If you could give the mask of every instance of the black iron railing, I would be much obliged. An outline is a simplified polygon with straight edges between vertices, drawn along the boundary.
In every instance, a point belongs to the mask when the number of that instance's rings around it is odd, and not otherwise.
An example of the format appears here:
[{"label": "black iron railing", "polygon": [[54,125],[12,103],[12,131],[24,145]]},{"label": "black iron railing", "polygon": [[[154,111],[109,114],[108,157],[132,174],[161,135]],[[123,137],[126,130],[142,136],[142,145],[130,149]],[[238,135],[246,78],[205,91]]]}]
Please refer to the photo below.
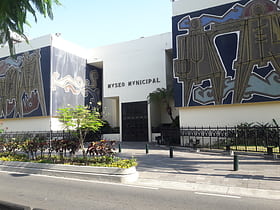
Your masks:
[{"label": "black iron railing", "polygon": [[71,139],[75,137],[75,135],[73,132],[69,131],[18,131],[16,132],[4,132],[0,134],[0,138],[3,139],[20,139],[18,140],[29,138],[40,137],[46,139]]},{"label": "black iron railing", "polygon": [[213,149],[227,149],[243,151],[266,152],[268,147],[272,148],[274,152],[280,152],[280,127],[257,127],[259,126],[245,127],[237,126],[235,127],[190,127],[177,129],[175,128],[161,128],[161,136],[162,137],[158,138],[158,143],[170,145],[171,144],[178,144],[178,136],[179,138],[179,143],[181,146],[192,147],[199,147]]}]

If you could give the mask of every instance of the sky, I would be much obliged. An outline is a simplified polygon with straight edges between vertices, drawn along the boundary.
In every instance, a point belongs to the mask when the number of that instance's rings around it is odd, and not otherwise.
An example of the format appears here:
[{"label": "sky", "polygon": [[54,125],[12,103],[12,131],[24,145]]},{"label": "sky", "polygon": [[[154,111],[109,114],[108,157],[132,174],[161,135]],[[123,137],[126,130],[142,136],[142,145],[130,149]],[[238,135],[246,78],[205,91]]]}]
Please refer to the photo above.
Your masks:
[{"label": "sky", "polygon": [[169,0],[92,0],[60,0],[63,6],[53,6],[54,19],[45,18],[39,14],[37,16],[38,19],[37,24],[32,16],[27,17],[31,27],[27,26],[25,28],[25,33],[29,39],[38,37],[49,34],[60,33],[62,38],[66,40],[77,44],[85,48],[91,48],[113,44],[137,39],[141,37],[145,37],[168,32],[171,32],[172,2]]}]

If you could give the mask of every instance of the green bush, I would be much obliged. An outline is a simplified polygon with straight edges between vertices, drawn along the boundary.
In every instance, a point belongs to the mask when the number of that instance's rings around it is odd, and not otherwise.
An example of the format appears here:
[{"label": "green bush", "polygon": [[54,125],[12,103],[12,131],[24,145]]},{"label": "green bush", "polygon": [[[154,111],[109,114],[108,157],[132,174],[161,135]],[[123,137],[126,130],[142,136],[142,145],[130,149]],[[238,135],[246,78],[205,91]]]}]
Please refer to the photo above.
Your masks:
[{"label": "green bush", "polygon": [[5,161],[16,161],[27,162],[28,160],[28,156],[25,154],[11,154],[8,152],[3,152],[5,153],[0,153],[0,160]]},{"label": "green bush", "polygon": [[110,156],[105,156],[83,157],[73,157],[75,158],[66,157],[62,159],[58,156],[50,156],[52,157],[46,156],[39,157],[35,160],[30,160],[26,154],[11,154],[7,152],[3,153],[0,153],[0,160],[5,161],[16,161],[29,162],[40,163],[59,164],[76,165],[91,166],[108,167],[129,168],[133,166],[137,166],[137,162],[135,158],[127,159],[122,159],[118,157]]}]

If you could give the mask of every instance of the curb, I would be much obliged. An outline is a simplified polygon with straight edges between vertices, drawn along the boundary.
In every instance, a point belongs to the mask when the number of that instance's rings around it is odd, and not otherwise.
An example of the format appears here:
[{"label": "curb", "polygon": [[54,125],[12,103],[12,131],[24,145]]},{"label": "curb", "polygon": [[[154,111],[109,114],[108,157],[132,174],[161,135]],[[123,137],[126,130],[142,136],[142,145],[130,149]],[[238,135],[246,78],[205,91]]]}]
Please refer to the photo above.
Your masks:
[{"label": "curb", "polygon": [[27,206],[22,205],[8,202],[4,201],[1,201],[0,199],[0,209],[7,210],[31,210],[31,208]]},{"label": "curb", "polygon": [[180,182],[168,181],[158,181],[150,179],[140,179],[134,184],[138,184],[142,186],[145,186],[161,188],[178,190],[182,190],[198,192],[211,193],[215,193],[223,195],[234,196],[252,197],[257,198],[262,198],[275,200],[279,200],[280,198],[280,191],[276,190],[269,190],[250,188],[234,187],[208,184],[190,183],[185,182],[185,183]]},{"label": "curb", "polygon": [[[220,149],[216,149],[200,148],[194,149],[190,147],[176,146],[171,146],[175,149],[179,151],[193,152],[204,153],[220,155],[229,155],[230,152],[232,152],[237,155],[249,156],[262,157],[265,159],[272,160],[279,160],[280,158],[280,154],[276,153],[275,153],[272,155],[267,155],[266,152],[245,151],[233,150],[228,151]],[[168,150],[170,146],[164,145],[153,145],[153,146],[161,148]]]},{"label": "curb", "polygon": [[82,166],[67,165],[57,164],[33,163],[28,162],[10,161],[0,161],[0,170],[4,171],[25,173],[28,174],[38,174],[45,175],[62,177],[83,179],[88,180],[92,180],[112,182],[121,183],[131,183],[137,181],[139,174],[136,170],[136,167],[133,167],[125,169],[113,167],[104,167]]}]

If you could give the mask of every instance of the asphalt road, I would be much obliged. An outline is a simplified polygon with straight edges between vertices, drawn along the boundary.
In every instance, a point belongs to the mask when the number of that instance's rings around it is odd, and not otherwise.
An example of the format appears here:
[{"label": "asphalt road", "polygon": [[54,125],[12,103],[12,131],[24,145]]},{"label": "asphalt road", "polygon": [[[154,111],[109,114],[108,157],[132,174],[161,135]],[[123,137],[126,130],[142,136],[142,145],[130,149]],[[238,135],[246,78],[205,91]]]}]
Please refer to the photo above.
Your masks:
[{"label": "asphalt road", "polygon": [[101,183],[88,181],[68,179],[13,173],[0,172],[0,200],[30,206],[33,208],[39,208],[51,210],[85,210],[96,209],[100,210],[105,209],[123,210],[127,209],[131,210],[136,209],[146,210],[153,209],[195,209],[199,210],[205,209],[209,210],[213,209],[218,210],[220,209],[233,210],[251,209],[256,210],[273,209],[278,210],[280,205],[280,201],[274,200],[257,199],[233,196],[229,196],[214,194],[207,194],[199,192],[194,192],[145,187],[130,185],[107,183]]}]

